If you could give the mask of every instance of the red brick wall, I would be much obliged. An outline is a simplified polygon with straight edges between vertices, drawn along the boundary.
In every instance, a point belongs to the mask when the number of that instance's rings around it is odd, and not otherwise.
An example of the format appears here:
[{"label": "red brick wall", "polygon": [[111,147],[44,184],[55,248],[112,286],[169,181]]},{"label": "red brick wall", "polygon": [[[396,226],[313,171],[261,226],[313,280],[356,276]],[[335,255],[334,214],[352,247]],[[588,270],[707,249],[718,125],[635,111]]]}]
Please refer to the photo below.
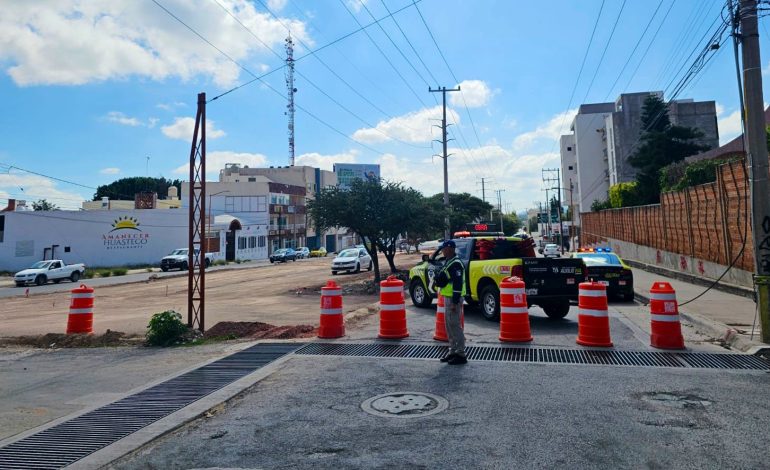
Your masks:
[{"label": "red brick wall", "polygon": [[726,265],[738,256],[735,266],[748,271],[753,271],[753,249],[750,226],[750,205],[747,197],[748,183],[743,161],[721,165],[717,172],[717,181],[676,192],[662,193],[661,204],[608,210],[581,214],[581,231],[583,244],[597,243],[609,238],[616,239]]}]

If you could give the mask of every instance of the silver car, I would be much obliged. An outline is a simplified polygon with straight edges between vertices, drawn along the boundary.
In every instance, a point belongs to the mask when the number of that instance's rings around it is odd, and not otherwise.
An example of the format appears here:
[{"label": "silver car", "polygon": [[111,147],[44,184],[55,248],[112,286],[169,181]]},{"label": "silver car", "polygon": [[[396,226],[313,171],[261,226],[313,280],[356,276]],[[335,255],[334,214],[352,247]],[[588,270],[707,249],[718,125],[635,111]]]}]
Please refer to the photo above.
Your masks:
[{"label": "silver car", "polygon": [[362,267],[366,267],[367,270],[371,271],[373,267],[372,260],[366,249],[360,248],[352,248],[341,251],[333,260],[331,270],[332,274],[335,275],[340,271],[355,272],[360,272]]}]

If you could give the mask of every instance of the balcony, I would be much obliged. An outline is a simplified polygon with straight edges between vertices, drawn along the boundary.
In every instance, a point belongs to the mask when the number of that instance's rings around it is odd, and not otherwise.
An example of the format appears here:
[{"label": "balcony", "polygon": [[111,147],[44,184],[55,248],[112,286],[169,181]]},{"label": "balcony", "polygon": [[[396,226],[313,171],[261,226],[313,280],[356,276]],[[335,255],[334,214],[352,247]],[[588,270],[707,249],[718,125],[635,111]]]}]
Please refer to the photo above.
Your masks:
[{"label": "balcony", "polygon": [[269,204],[269,214],[306,214],[306,205],[295,205],[273,204]]}]

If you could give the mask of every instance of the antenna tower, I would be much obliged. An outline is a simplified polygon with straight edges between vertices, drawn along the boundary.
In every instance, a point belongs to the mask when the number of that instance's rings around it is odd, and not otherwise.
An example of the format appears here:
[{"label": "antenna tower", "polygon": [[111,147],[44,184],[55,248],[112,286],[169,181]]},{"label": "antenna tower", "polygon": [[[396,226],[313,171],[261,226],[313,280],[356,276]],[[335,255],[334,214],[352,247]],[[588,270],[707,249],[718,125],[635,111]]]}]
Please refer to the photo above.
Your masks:
[{"label": "antenna tower", "polygon": [[297,90],[294,86],[294,57],[293,59],[294,45],[290,34],[285,40],[286,58],[286,67],[285,78],[288,94],[288,101],[286,114],[288,118],[289,157],[289,163],[293,168],[295,161],[294,119],[295,113],[294,94]]}]

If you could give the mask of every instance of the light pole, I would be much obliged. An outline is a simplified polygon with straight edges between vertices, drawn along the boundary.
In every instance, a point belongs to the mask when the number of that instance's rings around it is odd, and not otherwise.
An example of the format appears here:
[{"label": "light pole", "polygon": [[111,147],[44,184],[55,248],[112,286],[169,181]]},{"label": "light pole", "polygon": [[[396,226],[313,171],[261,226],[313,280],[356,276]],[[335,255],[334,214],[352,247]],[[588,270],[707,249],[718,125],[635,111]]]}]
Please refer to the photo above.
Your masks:
[{"label": "light pole", "polygon": [[228,190],[224,190],[209,195],[208,216],[208,225],[206,234],[205,239],[206,237],[206,251],[204,252],[209,252],[209,243],[211,228],[211,217],[212,207],[211,209],[212,201],[212,197],[221,194],[231,192]]}]

